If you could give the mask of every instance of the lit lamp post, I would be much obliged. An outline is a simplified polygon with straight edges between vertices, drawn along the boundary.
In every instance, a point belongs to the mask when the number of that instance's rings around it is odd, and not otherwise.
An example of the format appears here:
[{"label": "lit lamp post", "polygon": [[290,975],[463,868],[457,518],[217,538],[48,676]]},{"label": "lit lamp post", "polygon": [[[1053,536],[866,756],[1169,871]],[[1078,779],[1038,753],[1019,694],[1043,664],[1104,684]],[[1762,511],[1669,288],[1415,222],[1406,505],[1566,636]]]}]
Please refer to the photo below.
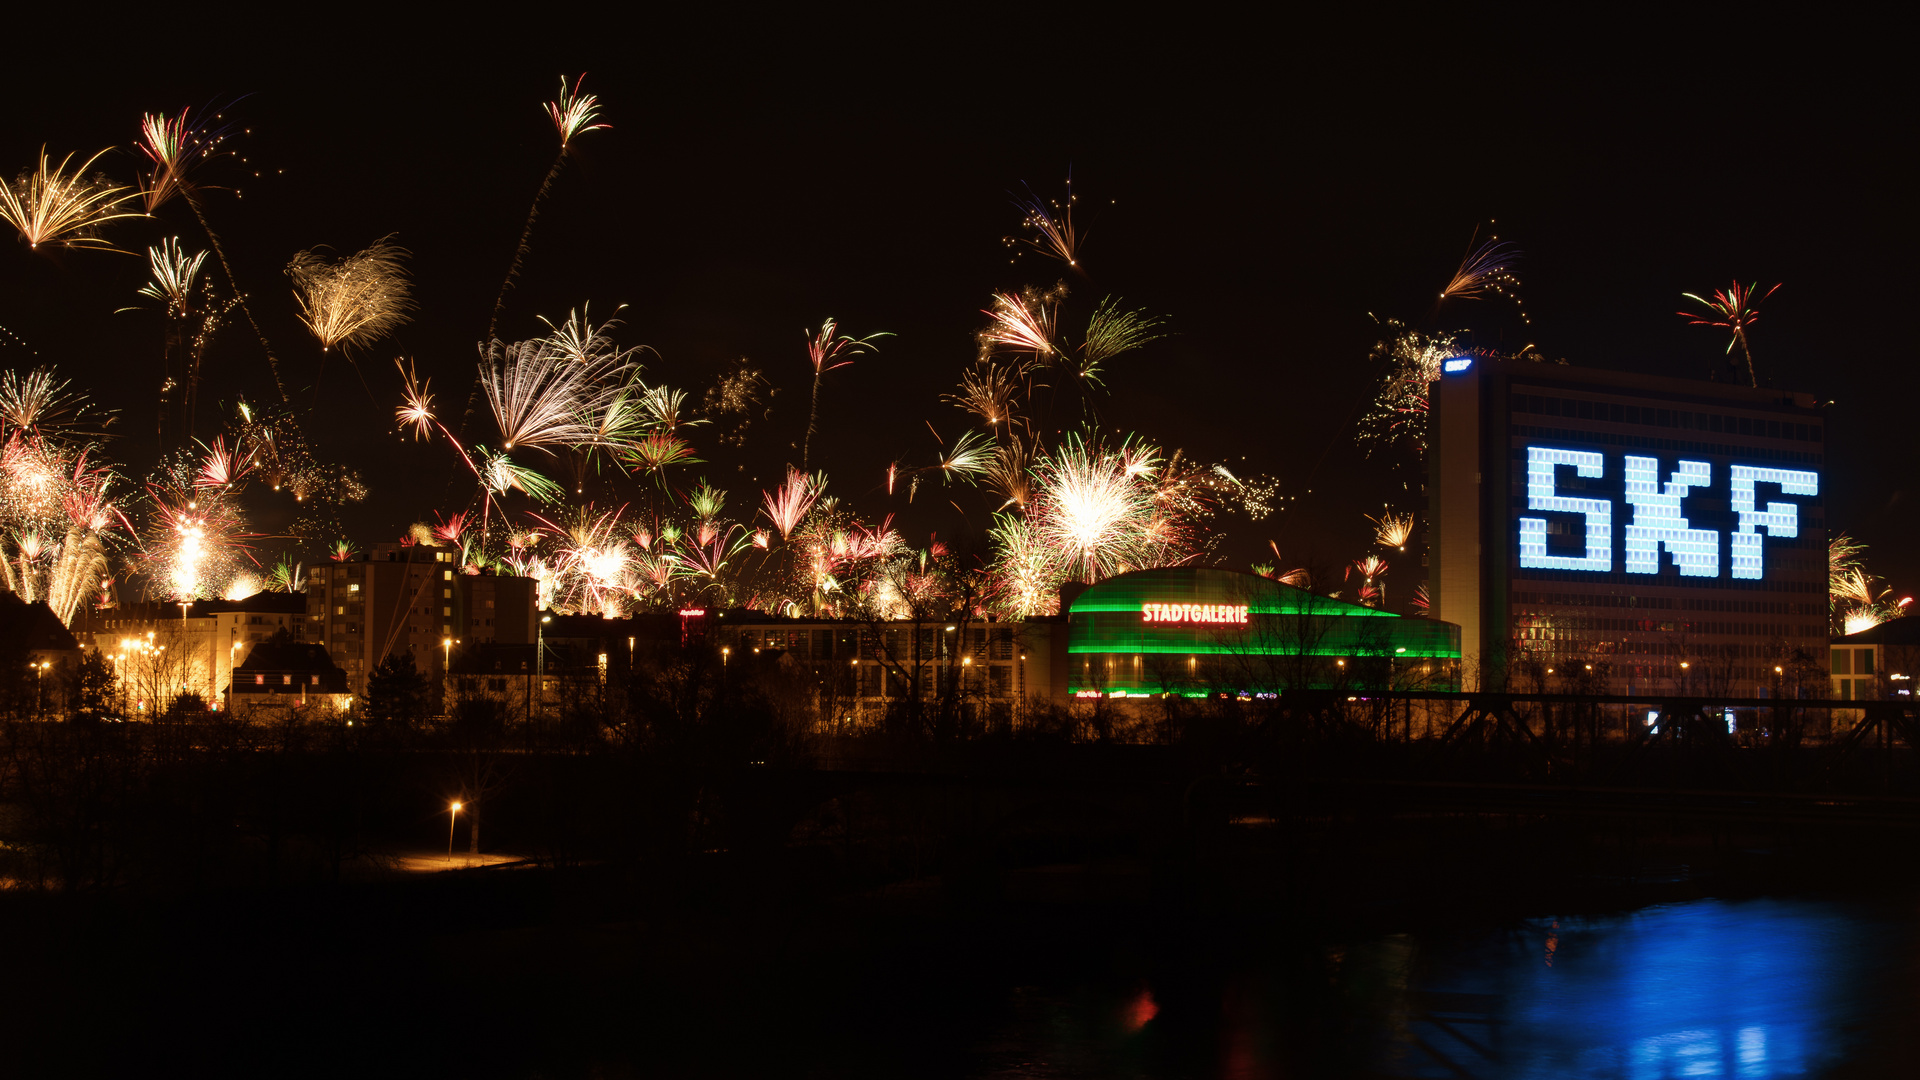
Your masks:
[{"label": "lit lamp post", "polygon": [[543,640],[544,628],[551,620],[551,615],[542,615],[537,628],[536,649],[536,665],[535,682],[541,686],[542,692],[542,708],[540,712],[544,715],[544,645]]},{"label": "lit lamp post", "polygon": [[451,862],[456,817],[463,806],[462,802],[455,801],[450,804],[449,845],[447,859]]}]

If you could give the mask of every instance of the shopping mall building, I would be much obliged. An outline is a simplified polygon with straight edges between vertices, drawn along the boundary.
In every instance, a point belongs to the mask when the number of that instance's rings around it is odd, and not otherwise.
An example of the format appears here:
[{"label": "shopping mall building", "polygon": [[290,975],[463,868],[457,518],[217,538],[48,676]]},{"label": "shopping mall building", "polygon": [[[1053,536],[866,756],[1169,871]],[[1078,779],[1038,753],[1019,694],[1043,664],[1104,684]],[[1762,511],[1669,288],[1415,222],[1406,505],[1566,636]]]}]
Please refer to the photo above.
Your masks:
[{"label": "shopping mall building", "polygon": [[969,703],[1002,710],[1034,700],[1060,705],[1097,699],[1200,697],[1249,700],[1295,689],[1458,688],[1460,628],[1434,620],[1407,618],[1321,596],[1248,573],[1208,567],[1177,567],[1125,573],[1083,589],[1068,588],[1059,616],[1011,622],[930,620],[875,623],[777,618],[739,610],[700,615],[730,663],[775,655],[780,662],[811,678],[849,719],[881,714],[905,697],[929,700],[956,692]]}]

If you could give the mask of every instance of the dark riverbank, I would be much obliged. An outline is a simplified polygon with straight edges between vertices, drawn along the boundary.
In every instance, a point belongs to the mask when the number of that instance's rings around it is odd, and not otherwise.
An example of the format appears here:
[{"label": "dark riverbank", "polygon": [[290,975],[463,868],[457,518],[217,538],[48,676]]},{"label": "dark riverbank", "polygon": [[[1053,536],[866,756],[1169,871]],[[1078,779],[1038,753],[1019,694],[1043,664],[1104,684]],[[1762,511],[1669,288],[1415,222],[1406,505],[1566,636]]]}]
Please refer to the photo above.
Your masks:
[{"label": "dark riverbank", "polygon": [[[1579,983],[1580,1013],[1554,1013],[1522,975],[1559,950],[1561,968],[1627,940],[1641,953],[1677,950],[1720,983],[1761,960],[1770,986],[1818,988],[1847,1033],[1791,1057],[1817,1073],[1912,1063],[1912,1043],[1884,1014],[1916,1005],[1915,883],[1906,828],[1698,814],[1479,811],[1310,790],[1204,829],[1092,810],[1162,797],[1117,782],[1103,801],[1070,784],[1030,801],[1024,817],[987,835],[922,788],[901,784],[862,801],[860,812],[803,823],[785,843],[688,857],[152,894],[0,895],[0,945],[10,960],[4,1014],[13,1074],[619,1076],[1163,1076],[1434,1075],[1555,1075],[1542,1060],[1595,1075],[1668,1075],[1628,1068],[1647,1027],[1620,1020],[1647,993],[1625,973]],[[1686,1039],[1738,1065],[1742,1024]],[[1574,1058],[1541,1057],[1539,1032],[1556,1029]],[[1575,1032],[1615,1032],[1590,1047]]]}]

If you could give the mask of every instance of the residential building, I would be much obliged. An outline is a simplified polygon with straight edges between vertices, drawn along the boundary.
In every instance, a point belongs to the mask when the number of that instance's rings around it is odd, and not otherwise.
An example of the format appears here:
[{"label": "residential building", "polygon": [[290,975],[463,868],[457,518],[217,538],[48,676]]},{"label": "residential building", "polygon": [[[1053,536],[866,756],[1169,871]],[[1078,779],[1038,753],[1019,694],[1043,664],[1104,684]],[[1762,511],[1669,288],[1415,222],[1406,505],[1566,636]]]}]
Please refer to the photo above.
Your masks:
[{"label": "residential building", "polygon": [[450,549],[382,543],[351,558],[309,568],[307,582],[306,639],[325,645],[331,658],[345,671],[349,694],[363,693],[367,675],[392,653],[411,650],[418,666],[437,681],[445,677],[447,660],[454,649],[468,643],[532,644],[536,582],[531,578],[462,573]]}]

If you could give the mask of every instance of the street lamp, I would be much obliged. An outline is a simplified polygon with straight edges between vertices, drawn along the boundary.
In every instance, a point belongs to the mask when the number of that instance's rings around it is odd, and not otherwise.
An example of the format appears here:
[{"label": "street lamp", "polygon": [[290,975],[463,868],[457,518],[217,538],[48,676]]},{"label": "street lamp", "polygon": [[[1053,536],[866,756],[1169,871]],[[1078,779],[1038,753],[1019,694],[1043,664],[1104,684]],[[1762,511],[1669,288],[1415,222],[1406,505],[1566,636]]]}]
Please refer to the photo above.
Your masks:
[{"label": "street lamp", "polygon": [[460,801],[455,801],[450,804],[450,820],[448,853],[447,860],[451,862],[456,817],[458,812],[462,809],[463,805]]},{"label": "street lamp", "polygon": [[537,628],[536,653],[536,681],[542,686],[542,709],[540,713],[544,714],[544,695],[545,691],[543,670],[544,656],[543,634],[545,625],[551,622],[551,615],[542,615]]}]

